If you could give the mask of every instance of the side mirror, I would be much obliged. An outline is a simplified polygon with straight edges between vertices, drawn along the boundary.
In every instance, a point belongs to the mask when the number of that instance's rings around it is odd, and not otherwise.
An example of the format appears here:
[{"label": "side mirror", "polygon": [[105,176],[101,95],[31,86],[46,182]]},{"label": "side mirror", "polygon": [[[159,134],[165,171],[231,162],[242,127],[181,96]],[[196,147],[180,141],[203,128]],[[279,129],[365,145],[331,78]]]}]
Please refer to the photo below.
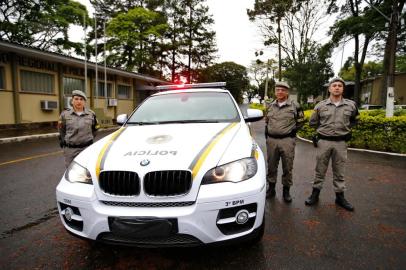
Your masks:
[{"label": "side mirror", "polygon": [[119,125],[123,125],[128,119],[128,118],[127,114],[121,114],[119,116],[118,114],[116,121],[118,126]]},{"label": "side mirror", "polygon": [[244,117],[245,122],[253,122],[261,120],[264,117],[263,112],[262,110],[256,109],[247,109],[247,115],[248,116]]}]

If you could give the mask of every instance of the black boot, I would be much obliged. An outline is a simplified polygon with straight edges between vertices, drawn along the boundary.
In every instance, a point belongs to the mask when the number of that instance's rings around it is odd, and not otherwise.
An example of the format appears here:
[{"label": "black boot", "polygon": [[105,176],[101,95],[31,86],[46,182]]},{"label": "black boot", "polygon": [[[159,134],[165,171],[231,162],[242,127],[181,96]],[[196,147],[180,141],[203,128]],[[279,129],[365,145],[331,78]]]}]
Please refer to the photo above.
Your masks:
[{"label": "black boot", "polygon": [[317,203],[319,199],[320,189],[314,188],[313,187],[312,193],[309,198],[305,201],[305,205],[313,205]]},{"label": "black boot", "polygon": [[275,187],[276,183],[267,182],[269,183],[268,189],[266,193],[266,197],[269,198],[271,198],[275,197],[276,193],[275,191]]},{"label": "black boot", "polygon": [[290,188],[289,186],[283,186],[283,197],[284,201],[288,203],[292,202],[292,199],[289,192]]},{"label": "black boot", "polygon": [[354,211],[354,207],[345,199],[344,194],[343,192],[339,192],[337,193],[336,194],[336,198],[335,203],[345,209],[349,211]]}]

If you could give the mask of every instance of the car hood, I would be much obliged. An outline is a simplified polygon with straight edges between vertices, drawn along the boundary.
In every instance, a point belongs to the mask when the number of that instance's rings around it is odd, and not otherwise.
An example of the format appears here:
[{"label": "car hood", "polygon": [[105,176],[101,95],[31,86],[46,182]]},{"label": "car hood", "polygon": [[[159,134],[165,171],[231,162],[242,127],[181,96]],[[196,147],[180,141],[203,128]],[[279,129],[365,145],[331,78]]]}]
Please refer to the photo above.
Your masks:
[{"label": "car hood", "polygon": [[81,153],[75,160],[84,165],[97,176],[102,170],[118,170],[135,171],[139,174],[157,170],[191,170],[194,178],[204,175],[206,171],[216,166],[246,157],[251,155],[251,145],[246,143],[252,140],[245,124],[241,123],[206,123],[202,124],[174,124],[139,126],[127,126],[100,140]]}]

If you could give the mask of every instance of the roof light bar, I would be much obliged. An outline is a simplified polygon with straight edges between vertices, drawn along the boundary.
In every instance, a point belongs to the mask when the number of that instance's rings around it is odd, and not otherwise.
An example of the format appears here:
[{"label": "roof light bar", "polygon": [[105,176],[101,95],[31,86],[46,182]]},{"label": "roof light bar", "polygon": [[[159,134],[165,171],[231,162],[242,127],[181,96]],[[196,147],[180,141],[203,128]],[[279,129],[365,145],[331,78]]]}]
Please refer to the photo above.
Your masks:
[{"label": "roof light bar", "polygon": [[156,86],[157,91],[158,90],[173,90],[184,89],[203,88],[221,88],[226,86],[226,82],[213,82],[211,83],[206,83],[186,84],[168,85]]}]

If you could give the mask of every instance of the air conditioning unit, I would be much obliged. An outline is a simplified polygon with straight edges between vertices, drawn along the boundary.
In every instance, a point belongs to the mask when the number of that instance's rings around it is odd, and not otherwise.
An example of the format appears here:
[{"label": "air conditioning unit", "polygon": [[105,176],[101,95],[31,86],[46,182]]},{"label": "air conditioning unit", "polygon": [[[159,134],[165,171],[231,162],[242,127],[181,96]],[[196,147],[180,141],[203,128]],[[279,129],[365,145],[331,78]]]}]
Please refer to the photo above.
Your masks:
[{"label": "air conditioning unit", "polygon": [[111,107],[116,107],[117,105],[117,99],[108,99],[108,106]]},{"label": "air conditioning unit", "polygon": [[40,101],[41,107],[41,109],[44,110],[52,110],[57,109],[58,106],[57,101],[42,100]]},{"label": "air conditioning unit", "polygon": [[70,97],[64,97],[64,109],[72,108],[72,102],[71,104],[72,97],[68,96]]}]

